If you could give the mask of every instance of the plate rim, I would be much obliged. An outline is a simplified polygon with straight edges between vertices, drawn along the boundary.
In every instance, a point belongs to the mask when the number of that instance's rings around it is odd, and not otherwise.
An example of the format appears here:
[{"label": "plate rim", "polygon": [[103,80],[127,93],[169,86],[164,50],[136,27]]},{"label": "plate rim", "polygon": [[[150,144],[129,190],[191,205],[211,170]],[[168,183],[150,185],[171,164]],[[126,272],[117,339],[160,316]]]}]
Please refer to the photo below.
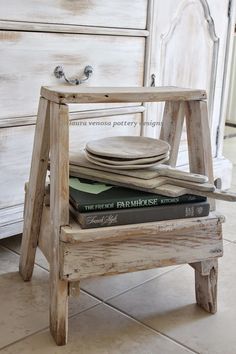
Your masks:
[{"label": "plate rim", "polygon": [[105,164],[107,163],[109,166],[114,167],[122,165],[136,165],[149,164],[149,161],[143,161],[149,159],[151,160],[150,163],[158,161],[165,158],[169,157],[169,152],[162,154],[158,156],[149,157],[149,158],[132,159],[121,161],[117,161],[113,163],[108,159],[102,158],[101,156],[93,154],[88,151],[85,150],[85,155],[89,156],[92,159]]},{"label": "plate rim", "polygon": [[94,160],[86,155],[85,156],[86,158],[89,162],[99,166],[105,167],[109,169],[110,168],[114,170],[116,169],[123,170],[139,169],[143,169],[155,166],[159,164],[163,164],[165,162],[169,160],[169,157],[167,157],[165,158],[150,164],[134,165],[115,165],[117,166],[111,165],[107,165],[99,162],[95,160]]},{"label": "plate rim", "polygon": [[[89,146],[90,143],[101,141],[108,139],[119,139],[117,138],[124,139],[124,138],[131,139],[146,139],[156,143],[161,142],[163,145],[164,152],[161,152],[160,156],[161,155],[170,151],[170,144],[164,140],[151,138],[150,137],[128,136],[116,136],[112,137],[107,137],[99,139],[91,140],[90,141],[86,143],[85,149],[89,152],[96,155],[105,157],[124,158],[125,158],[125,156],[119,153],[118,154],[114,153],[107,152],[95,151],[91,145]],[[126,156],[127,159],[133,159],[146,158],[150,157],[158,156],[156,151],[153,152],[152,153],[150,149],[150,153],[146,153],[141,155],[141,156],[134,153],[133,155]],[[166,145],[166,149],[164,149],[164,145],[165,147]]]}]

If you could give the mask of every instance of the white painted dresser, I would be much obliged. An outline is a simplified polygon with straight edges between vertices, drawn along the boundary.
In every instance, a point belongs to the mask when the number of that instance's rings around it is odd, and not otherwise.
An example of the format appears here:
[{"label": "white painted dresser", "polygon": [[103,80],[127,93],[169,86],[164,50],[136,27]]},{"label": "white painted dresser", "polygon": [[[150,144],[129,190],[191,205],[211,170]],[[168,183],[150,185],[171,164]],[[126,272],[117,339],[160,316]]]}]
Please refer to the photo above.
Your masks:
[{"label": "white painted dresser", "polygon": [[[59,84],[53,73],[56,66],[63,65],[66,75],[81,78],[86,65],[92,65],[94,73],[84,85],[101,86],[147,86],[152,84],[151,74],[156,74],[156,85],[173,85],[197,88],[206,88],[208,92],[211,120],[213,153],[215,157],[216,176],[222,176],[222,167],[229,170],[230,164],[221,156],[222,114],[221,106],[223,89],[227,83],[225,59],[230,51],[231,26],[229,0],[54,0],[0,0],[0,139],[0,239],[21,232],[24,191],[24,183],[28,178],[40,86]],[[88,139],[109,135],[146,134],[157,137],[160,126],[152,123],[161,121],[161,108],[153,104],[148,106],[140,104],[126,105],[115,104],[107,106],[95,105],[71,106],[71,114],[78,116],[78,125],[71,126],[71,151],[81,148]],[[186,143],[183,135],[179,164],[186,164]],[[83,140],[77,140],[78,130],[82,131]],[[97,117],[92,125],[90,117]]]}]

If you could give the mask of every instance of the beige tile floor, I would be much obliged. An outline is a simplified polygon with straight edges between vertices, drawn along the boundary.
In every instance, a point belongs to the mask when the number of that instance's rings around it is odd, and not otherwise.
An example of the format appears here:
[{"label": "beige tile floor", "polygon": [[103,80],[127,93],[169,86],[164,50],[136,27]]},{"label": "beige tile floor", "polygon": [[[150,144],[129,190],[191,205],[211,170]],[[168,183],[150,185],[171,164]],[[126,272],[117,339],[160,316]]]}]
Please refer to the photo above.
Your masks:
[{"label": "beige tile floor", "polygon": [[[224,258],[220,259],[218,310],[217,315],[209,315],[195,305],[193,270],[188,266],[170,267],[129,274],[89,280],[82,282],[82,292],[79,299],[70,300],[69,309],[69,344],[64,347],[56,347],[49,333],[48,326],[48,265],[41,253],[37,252],[37,263],[32,281],[28,283],[23,282],[18,273],[18,269],[20,242],[20,236],[0,240],[0,353],[36,353],[55,354],[60,353],[103,354],[134,354],[173,354],[193,353],[212,354],[236,354],[236,280],[236,206],[222,202],[218,202],[216,207],[226,215],[227,222],[224,226],[225,250]],[[236,192],[236,137],[225,140],[225,154],[234,164],[234,175],[232,187]]]}]

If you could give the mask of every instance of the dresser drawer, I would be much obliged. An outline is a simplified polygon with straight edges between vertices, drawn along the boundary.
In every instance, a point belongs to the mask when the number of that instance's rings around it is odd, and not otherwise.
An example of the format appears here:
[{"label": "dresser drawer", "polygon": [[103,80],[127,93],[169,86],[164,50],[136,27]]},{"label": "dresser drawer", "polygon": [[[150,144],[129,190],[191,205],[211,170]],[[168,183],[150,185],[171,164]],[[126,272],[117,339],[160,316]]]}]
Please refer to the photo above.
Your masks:
[{"label": "dresser drawer", "polygon": [[[0,129],[0,164],[1,168],[0,181],[0,209],[23,203],[24,197],[24,184],[29,178],[30,165],[35,126],[28,126],[9,128],[4,128]],[[84,148],[87,141],[93,139],[117,135],[140,135],[140,131],[141,113],[134,113],[101,118],[77,120],[70,123],[70,152],[73,154]]]},{"label": "dresser drawer", "polygon": [[22,21],[44,23],[67,24],[73,25],[92,26],[145,29],[146,25],[147,0],[62,0],[33,0],[0,0],[1,16],[1,20],[16,21]]},{"label": "dresser drawer", "polygon": [[[143,86],[143,80],[145,41],[144,37],[131,37],[71,34],[38,33],[26,32],[1,31],[0,36],[0,78],[1,82],[0,93],[1,98],[0,109],[0,118],[27,116],[35,115],[37,112],[37,108],[41,85],[57,85],[65,81],[60,81],[54,77],[54,68],[58,65],[63,65],[65,71],[68,76],[74,75],[82,78],[84,69],[86,65],[91,65],[95,72],[85,85],[98,86]],[[72,110],[81,110],[98,108],[104,107],[104,105],[79,105],[73,105]]]}]

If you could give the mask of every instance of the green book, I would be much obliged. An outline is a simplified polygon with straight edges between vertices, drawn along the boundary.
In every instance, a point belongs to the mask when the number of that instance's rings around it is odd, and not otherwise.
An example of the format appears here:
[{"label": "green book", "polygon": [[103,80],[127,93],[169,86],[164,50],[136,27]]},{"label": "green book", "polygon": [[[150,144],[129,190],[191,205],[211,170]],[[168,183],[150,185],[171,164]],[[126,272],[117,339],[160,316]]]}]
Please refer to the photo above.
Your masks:
[{"label": "green book", "polygon": [[84,213],[88,212],[112,210],[118,210],[136,208],[153,207],[162,205],[179,204],[186,203],[203,202],[207,201],[205,197],[187,194],[177,197],[169,197],[157,194],[117,186],[109,185],[98,182],[80,178],[70,178],[69,185],[70,183],[70,202],[77,211]]}]

